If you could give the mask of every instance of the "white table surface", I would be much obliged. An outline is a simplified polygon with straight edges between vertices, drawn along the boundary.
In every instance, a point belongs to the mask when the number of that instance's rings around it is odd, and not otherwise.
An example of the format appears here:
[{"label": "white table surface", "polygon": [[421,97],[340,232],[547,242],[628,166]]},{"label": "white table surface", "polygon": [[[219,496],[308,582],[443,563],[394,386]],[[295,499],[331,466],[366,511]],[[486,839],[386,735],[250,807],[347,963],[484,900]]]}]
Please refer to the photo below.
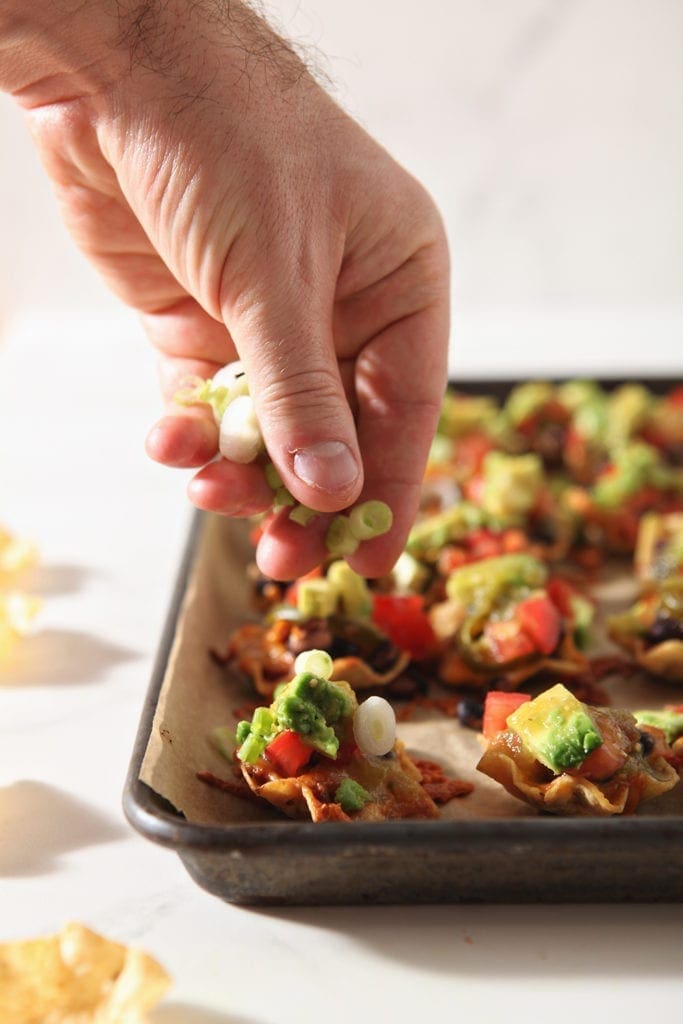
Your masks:
[{"label": "white table surface", "polygon": [[545,1007],[552,1022],[613,1018],[616,1008],[621,1022],[660,1019],[677,1013],[683,993],[683,909],[679,906],[461,906],[252,910],[227,905],[198,888],[175,855],[139,837],[126,825],[119,802],[140,711],[189,519],[182,474],[153,465],[144,457],[142,439],[157,410],[153,360],[131,315],[106,320],[29,318],[12,326],[0,347],[1,521],[39,542],[42,563],[26,584],[45,600],[37,631],[0,670],[0,939],[53,931],[75,918],[115,939],[142,945],[174,975],[173,989],[152,1017],[156,1024],[296,1024],[380,1020],[417,1021],[445,1011],[448,1019],[475,1021],[527,1020]]}]

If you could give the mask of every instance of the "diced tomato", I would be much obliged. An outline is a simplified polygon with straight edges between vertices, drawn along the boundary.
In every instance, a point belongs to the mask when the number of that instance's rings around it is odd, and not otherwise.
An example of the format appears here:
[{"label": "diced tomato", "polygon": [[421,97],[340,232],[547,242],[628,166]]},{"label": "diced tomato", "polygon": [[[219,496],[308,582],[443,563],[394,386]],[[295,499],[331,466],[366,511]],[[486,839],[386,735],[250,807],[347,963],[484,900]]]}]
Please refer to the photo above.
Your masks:
[{"label": "diced tomato", "polygon": [[463,488],[464,494],[467,500],[477,505],[481,503],[484,495],[485,481],[482,474],[477,474],[464,484]]},{"label": "diced tomato", "polygon": [[336,758],[334,759],[336,764],[341,765],[347,765],[359,749],[354,739],[351,739],[340,743]]},{"label": "diced tomato", "polygon": [[525,550],[527,546],[527,538],[523,531],[515,528],[509,528],[504,531],[502,535],[502,547],[503,553],[512,553]]},{"label": "diced tomato", "polygon": [[609,740],[605,740],[602,745],[590,753],[578,767],[568,772],[568,774],[599,780],[609,778],[622,767],[627,758],[627,754],[609,742]]},{"label": "diced tomato", "polygon": [[558,577],[554,577],[546,584],[546,590],[549,597],[562,616],[567,617],[571,617],[572,613],[571,599],[575,592],[574,588],[566,581]]},{"label": "diced tomato", "polygon": [[500,534],[495,534],[489,530],[483,528],[472,532],[468,539],[468,543],[473,556],[477,559],[483,559],[500,555],[502,551],[502,542]]},{"label": "diced tomato", "polygon": [[465,564],[470,560],[468,555],[463,548],[455,546],[449,546],[442,549],[439,555],[438,562],[438,570],[442,575],[447,576],[454,570]]},{"label": "diced tomato", "polygon": [[667,403],[676,408],[683,408],[683,385],[674,388],[669,394],[667,398]]},{"label": "diced tomato", "polygon": [[455,448],[458,468],[468,475],[478,473],[485,457],[494,447],[492,441],[482,433],[472,433],[457,440]]},{"label": "diced tomato", "polygon": [[489,644],[491,654],[495,663],[504,664],[533,654],[537,649],[531,636],[522,630],[519,620],[513,619],[490,622],[484,627],[484,635]]},{"label": "diced tomato", "polygon": [[519,621],[521,628],[532,640],[536,648],[546,655],[551,654],[555,649],[559,641],[562,623],[560,613],[548,596],[540,595],[523,600],[516,608],[516,617]]},{"label": "diced tomato", "polygon": [[529,695],[515,692],[489,691],[486,696],[484,706],[483,723],[482,730],[485,738],[490,740],[500,732],[505,730],[507,725],[507,719],[517,708],[531,699]]},{"label": "diced tomato", "polygon": [[375,594],[373,602],[372,620],[392,641],[400,649],[409,652],[413,659],[424,658],[435,646],[436,640],[431,624],[423,606],[423,598],[419,595],[393,595]]},{"label": "diced tomato", "polygon": [[265,749],[265,754],[277,770],[284,776],[290,777],[296,775],[309,761],[313,753],[313,748],[303,740],[299,734],[291,729],[277,735]]}]

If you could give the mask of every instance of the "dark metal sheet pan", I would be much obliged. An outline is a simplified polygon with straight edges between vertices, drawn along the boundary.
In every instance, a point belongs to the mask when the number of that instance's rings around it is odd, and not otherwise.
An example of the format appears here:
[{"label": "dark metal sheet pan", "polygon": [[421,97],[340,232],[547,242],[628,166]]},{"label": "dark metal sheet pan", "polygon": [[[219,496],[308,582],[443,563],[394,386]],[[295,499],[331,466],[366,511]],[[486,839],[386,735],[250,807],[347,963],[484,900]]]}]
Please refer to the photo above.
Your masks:
[{"label": "dark metal sheet pan", "polygon": [[[139,777],[190,572],[204,525],[204,515],[195,514],[142,713],[124,791],[123,808],[130,823],[146,837],[176,851],[193,879],[206,890],[231,903],[258,905],[379,904],[463,902],[674,902],[683,900],[683,815],[657,816],[640,813],[632,817],[604,819],[563,819],[544,816],[488,820],[321,824],[286,821],[208,826],[188,821]],[[465,382],[462,390],[504,394],[512,382]],[[673,381],[643,381],[656,391],[672,385]]]}]

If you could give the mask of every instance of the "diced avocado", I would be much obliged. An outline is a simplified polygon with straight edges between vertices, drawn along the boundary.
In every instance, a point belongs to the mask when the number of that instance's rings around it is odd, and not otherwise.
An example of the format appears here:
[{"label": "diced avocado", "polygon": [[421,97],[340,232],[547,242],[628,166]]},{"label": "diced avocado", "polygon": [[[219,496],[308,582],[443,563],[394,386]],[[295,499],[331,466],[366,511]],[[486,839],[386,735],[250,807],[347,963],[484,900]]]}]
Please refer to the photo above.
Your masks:
[{"label": "diced avocado", "polygon": [[597,504],[610,508],[615,507],[646,486],[652,484],[656,486],[668,483],[668,471],[662,463],[658,453],[653,447],[643,442],[630,442],[615,453],[610,472],[598,480],[593,489],[593,498]]},{"label": "diced avocado", "polygon": [[507,718],[507,727],[518,735],[529,752],[540,762],[556,774],[560,774],[565,770],[578,767],[592,751],[602,745],[603,740],[586,707],[561,684],[557,684],[531,701],[522,705]]},{"label": "diced avocado", "polygon": [[543,587],[547,579],[548,573],[546,566],[539,560],[525,553],[511,553],[468,564],[457,569],[450,574],[446,582],[446,593],[449,598],[467,606],[478,604],[482,602],[492,602],[497,594],[508,588],[526,587],[532,590]]},{"label": "diced avocado", "polygon": [[487,515],[502,521],[518,520],[524,517],[536,503],[544,478],[542,462],[538,456],[532,453],[516,456],[496,451],[487,453],[483,461],[483,485],[481,497],[481,507]]},{"label": "diced avocado", "polygon": [[607,438],[608,446],[613,447],[624,443],[636,434],[644,425],[650,412],[653,402],[653,398],[649,390],[640,384],[633,383],[622,386],[613,392],[609,400],[609,418],[607,432]]},{"label": "diced avocado", "polygon": [[279,689],[277,695],[270,707],[260,707],[255,710],[251,721],[242,721],[237,725],[236,740],[239,747],[238,756],[240,760],[250,763],[257,761],[268,744],[280,733],[286,730],[293,730],[305,738],[307,743],[332,758],[336,757],[339,746],[339,737],[334,727],[340,728],[353,714],[358,704],[355,695],[348,683],[341,681],[333,682],[304,671]]},{"label": "diced avocado", "polygon": [[428,457],[428,464],[443,463],[448,463],[452,460],[454,452],[454,444],[452,439],[441,434],[437,433],[434,438],[431,445]]},{"label": "diced avocado", "polygon": [[505,406],[505,412],[511,423],[516,427],[528,417],[534,414],[543,405],[554,398],[554,388],[551,383],[540,381],[531,381],[515,387],[510,393]]},{"label": "diced avocado", "polygon": [[498,411],[496,401],[489,396],[477,396],[451,392],[446,392],[443,399],[440,420],[438,426],[438,434],[452,438],[456,438],[472,432],[484,428],[494,420]]},{"label": "diced avocado", "polygon": [[335,802],[340,804],[343,810],[347,812],[359,811],[371,798],[370,793],[356,781],[350,778],[345,778],[336,789],[334,796]]},{"label": "diced avocado", "polygon": [[608,405],[606,397],[603,393],[599,393],[576,408],[573,418],[573,425],[576,431],[581,437],[590,441],[604,441],[608,423]]},{"label": "diced avocado", "polygon": [[409,553],[419,558],[424,552],[441,547],[451,541],[456,541],[462,539],[468,531],[481,525],[483,521],[483,516],[480,510],[468,502],[462,502],[444,511],[418,522],[411,530],[406,547]]},{"label": "diced avocado", "polygon": [[287,685],[271,707],[277,730],[294,730],[306,739],[308,743],[328,756],[335,757],[339,746],[339,740],[334,727],[353,715],[357,703],[354,693],[348,685],[340,682],[332,682],[308,673],[301,673]]},{"label": "diced avocado", "polygon": [[332,563],[327,571],[326,578],[331,587],[336,599],[335,604],[337,609],[343,614],[350,617],[368,617],[372,609],[372,598],[368,587],[363,577],[357,573],[343,560],[339,560]]},{"label": "diced avocado", "polygon": [[578,647],[582,649],[586,647],[589,639],[590,629],[593,621],[595,610],[593,604],[587,599],[577,594],[571,594],[569,601],[574,623],[574,638]]},{"label": "diced avocado", "polygon": [[337,596],[336,592],[327,579],[312,579],[300,581],[297,586],[297,608],[303,618],[326,618],[335,613]]},{"label": "diced avocado", "polygon": [[645,710],[637,710],[633,713],[636,720],[639,725],[649,725],[654,726],[660,729],[664,732],[668,744],[673,743],[677,738],[683,735],[683,713],[670,710]]},{"label": "diced avocado", "polygon": [[604,401],[604,393],[599,385],[593,380],[579,380],[570,380],[558,386],[557,391],[557,397],[561,404],[573,412],[590,403]]}]

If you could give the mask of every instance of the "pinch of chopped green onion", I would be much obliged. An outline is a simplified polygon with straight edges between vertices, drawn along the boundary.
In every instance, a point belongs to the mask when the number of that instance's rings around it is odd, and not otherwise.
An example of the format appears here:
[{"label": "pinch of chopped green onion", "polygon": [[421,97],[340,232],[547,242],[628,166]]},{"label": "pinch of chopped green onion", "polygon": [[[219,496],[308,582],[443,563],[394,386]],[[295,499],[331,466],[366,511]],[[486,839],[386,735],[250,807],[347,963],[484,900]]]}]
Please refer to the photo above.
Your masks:
[{"label": "pinch of chopped green onion", "polygon": [[349,518],[344,515],[337,515],[332,520],[328,528],[325,539],[326,547],[330,554],[341,556],[351,555],[356,551],[360,543],[358,538],[353,534]]},{"label": "pinch of chopped green onion", "polygon": [[278,491],[283,486],[283,482],[274,464],[271,462],[265,466],[265,473],[266,481],[273,491]]},{"label": "pinch of chopped green onion", "polygon": [[301,652],[296,658],[294,664],[294,669],[296,674],[309,673],[317,677],[329,680],[333,670],[333,660],[325,650],[313,649],[312,650]]},{"label": "pinch of chopped green onion", "polygon": [[295,504],[295,500],[286,487],[282,486],[275,491],[273,499],[273,509],[277,511],[282,508],[296,505]]},{"label": "pinch of chopped green onion", "polygon": [[291,511],[288,518],[292,521],[303,527],[307,526],[317,515],[318,513],[304,505],[298,504]]},{"label": "pinch of chopped green onion", "polygon": [[183,381],[181,387],[174,395],[174,401],[181,405],[207,404],[212,408],[216,421],[220,423],[230,401],[230,392],[228,388],[220,384],[214,385],[212,381],[195,376],[190,376]]},{"label": "pinch of chopped green onion", "polygon": [[238,753],[239,760],[248,763],[253,763],[257,761],[264,751],[266,744],[266,740],[264,737],[255,735],[253,732],[248,735],[239,748]]},{"label": "pinch of chopped green onion", "polygon": [[358,505],[351,510],[348,517],[352,534],[359,541],[375,538],[389,531],[393,521],[393,515],[391,509],[385,502],[378,500],[369,500]]},{"label": "pinch of chopped green onion", "polygon": [[272,730],[273,724],[273,716],[269,708],[263,707],[259,707],[255,709],[252,720],[252,732],[260,736],[265,736]]}]

